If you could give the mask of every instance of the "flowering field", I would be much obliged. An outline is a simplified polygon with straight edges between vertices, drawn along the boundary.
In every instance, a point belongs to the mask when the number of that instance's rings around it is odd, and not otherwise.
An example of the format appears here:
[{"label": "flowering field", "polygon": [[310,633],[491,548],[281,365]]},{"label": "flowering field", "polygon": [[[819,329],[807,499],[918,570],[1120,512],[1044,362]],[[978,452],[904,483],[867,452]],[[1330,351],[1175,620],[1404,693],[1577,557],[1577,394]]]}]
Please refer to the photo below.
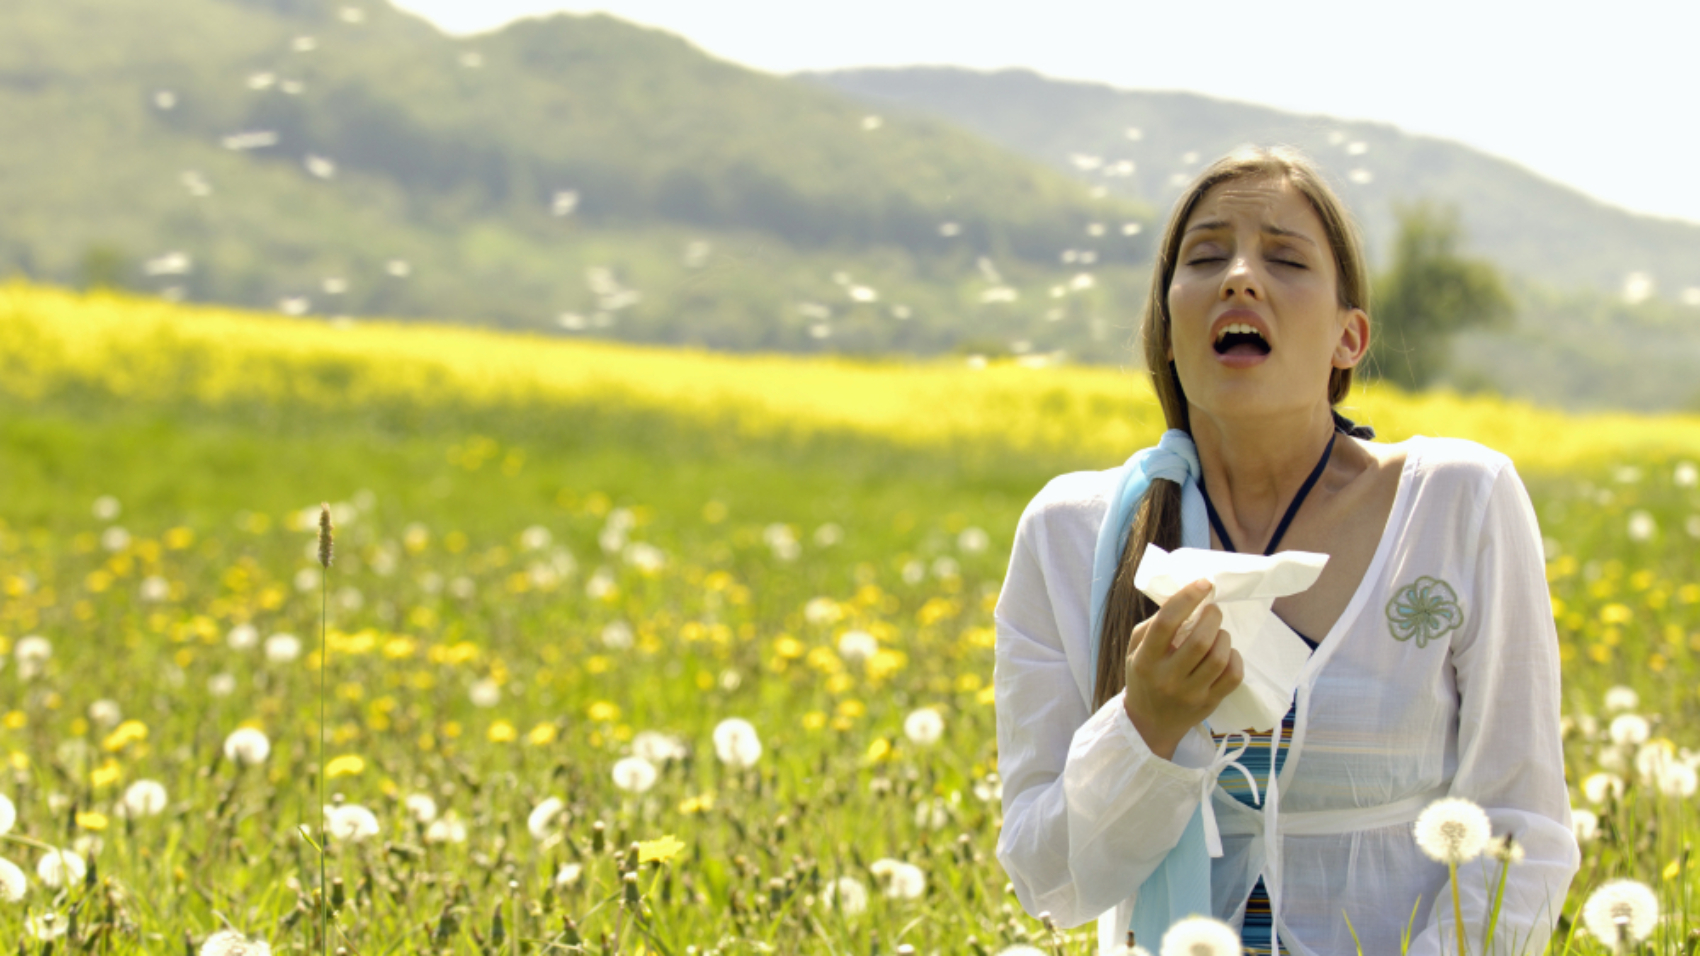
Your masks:
[{"label": "flowering field", "polygon": [[[1048,953],[1086,953],[1089,926],[1053,934],[1020,910],[998,866],[992,611],[1020,508],[1056,472],[1112,465],[1157,434],[1157,409],[1132,376],[1097,370],[736,358],[428,328],[328,325],[10,286],[0,299],[0,797],[0,925],[0,946],[118,952],[243,952],[238,934],[280,951],[318,952],[321,923],[347,952],[834,953],[998,953],[1025,943]],[[1533,493],[1545,533],[1566,671],[1569,768],[1585,856],[1554,951],[1605,952],[1580,926],[1592,889],[1621,876],[1650,885],[1662,902],[1655,952],[1682,951],[1699,882],[1690,870],[1700,713],[1700,419],[1576,418],[1488,401],[1367,390],[1352,413],[1396,440],[1414,432],[1472,437],[1513,454]],[[335,562],[323,569],[314,532],[321,500],[336,521]]]}]

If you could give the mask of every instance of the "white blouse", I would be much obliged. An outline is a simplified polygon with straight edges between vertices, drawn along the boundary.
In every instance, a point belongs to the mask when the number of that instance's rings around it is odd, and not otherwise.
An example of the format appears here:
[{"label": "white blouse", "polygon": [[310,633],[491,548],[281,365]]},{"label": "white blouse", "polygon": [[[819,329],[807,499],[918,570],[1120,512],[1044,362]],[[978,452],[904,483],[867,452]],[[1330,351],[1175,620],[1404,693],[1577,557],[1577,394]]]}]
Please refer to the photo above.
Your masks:
[{"label": "white blouse", "polygon": [[[1352,599],[1305,666],[1297,692],[1295,729],[1279,779],[1275,820],[1214,788],[1213,802],[1225,852],[1212,862],[1214,915],[1239,928],[1247,895],[1260,874],[1279,903],[1275,926],[1292,956],[1341,956],[1358,952],[1343,912],[1368,954],[1394,953],[1416,906],[1410,955],[1435,956],[1455,939],[1448,871],[1416,847],[1411,820],[1434,798],[1466,797],[1486,809],[1496,834],[1513,833],[1527,855],[1510,869],[1493,952],[1541,952],[1580,864],[1562,765],[1558,644],[1545,576],[1542,540],[1528,495],[1508,457],[1473,442],[1418,436],[1398,445],[1408,452],[1394,502],[1374,557]],[[1115,471],[1065,473],[1049,482],[1023,512],[997,608],[995,690],[1003,816],[997,854],[1025,911],[1073,928],[1098,917],[1100,954],[1124,943],[1137,888],[1172,848],[1197,807],[1214,748],[1201,725],[1168,761],[1152,753],[1125,713],[1122,693],[1092,713],[1088,612],[1094,544],[1114,486]],[[1459,869],[1459,889],[1472,951],[1478,952],[1500,866],[1484,857]],[[1139,940],[1154,952],[1160,940]]]}]

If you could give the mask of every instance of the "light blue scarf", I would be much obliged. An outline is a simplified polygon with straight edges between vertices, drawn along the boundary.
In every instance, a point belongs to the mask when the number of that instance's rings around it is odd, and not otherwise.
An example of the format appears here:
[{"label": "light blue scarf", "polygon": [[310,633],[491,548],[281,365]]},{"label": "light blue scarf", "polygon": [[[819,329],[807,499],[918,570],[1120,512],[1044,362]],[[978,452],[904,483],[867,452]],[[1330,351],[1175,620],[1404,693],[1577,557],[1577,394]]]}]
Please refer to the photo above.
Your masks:
[{"label": "light blue scarf", "polygon": [[[1194,443],[1187,432],[1172,428],[1163,435],[1157,446],[1134,453],[1123,467],[1116,492],[1099,530],[1094,557],[1091,593],[1090,675],[1096,680],[1099,646],[1108,594],[1129,534],[1132,517],[1154,479],[1168,479],[1182,486],[1182,546],[1209,549],[1209,526],[1204,500],[1199,488],[1201,468]],[[1206,842],[1201,801],[1177,844],[1139,888],[1129,928],[1147,948],[1159,942],[1172,923],[1193,914],[1212,915],[1211,864]]]}]

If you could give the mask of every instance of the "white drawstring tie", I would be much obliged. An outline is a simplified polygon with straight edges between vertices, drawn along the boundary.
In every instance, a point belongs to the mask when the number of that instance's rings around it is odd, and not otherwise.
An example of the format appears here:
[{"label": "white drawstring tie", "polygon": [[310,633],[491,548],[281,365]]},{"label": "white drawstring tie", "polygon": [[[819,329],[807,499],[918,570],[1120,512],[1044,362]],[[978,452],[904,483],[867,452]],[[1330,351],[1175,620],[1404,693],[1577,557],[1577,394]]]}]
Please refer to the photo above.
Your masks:
[{"label": "white drawstring tie", "polygon": [[[1238,770],[1246,780],[1252,791],[1254,800],[1260,801],[1258,787],[1253,776],[1239,760],[1250,746],[1250,736],[1242,731],[1233,731],[1222,738],[1201,782],[1201,804],[1204,834],[1208,853],[1211,858],[1220,858],[1224,854],[1211,796],[1221,774],[1230,767]],[[1228,753],[1229,739],[1236,736],[1242,739],[1238,749]]]}]

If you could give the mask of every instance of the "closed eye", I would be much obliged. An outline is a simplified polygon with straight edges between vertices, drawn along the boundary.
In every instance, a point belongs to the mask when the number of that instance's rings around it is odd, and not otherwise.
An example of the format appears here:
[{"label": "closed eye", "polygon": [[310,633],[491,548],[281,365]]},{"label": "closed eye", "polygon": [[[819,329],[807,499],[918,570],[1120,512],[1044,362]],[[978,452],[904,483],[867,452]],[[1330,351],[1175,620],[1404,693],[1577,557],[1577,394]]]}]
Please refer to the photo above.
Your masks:
[{"label": "closed eye", "polygon": [[1277,264],[1303,269],[1308,268],[1304,263],[1289,260],[1273,259],[1271,261]]}]

